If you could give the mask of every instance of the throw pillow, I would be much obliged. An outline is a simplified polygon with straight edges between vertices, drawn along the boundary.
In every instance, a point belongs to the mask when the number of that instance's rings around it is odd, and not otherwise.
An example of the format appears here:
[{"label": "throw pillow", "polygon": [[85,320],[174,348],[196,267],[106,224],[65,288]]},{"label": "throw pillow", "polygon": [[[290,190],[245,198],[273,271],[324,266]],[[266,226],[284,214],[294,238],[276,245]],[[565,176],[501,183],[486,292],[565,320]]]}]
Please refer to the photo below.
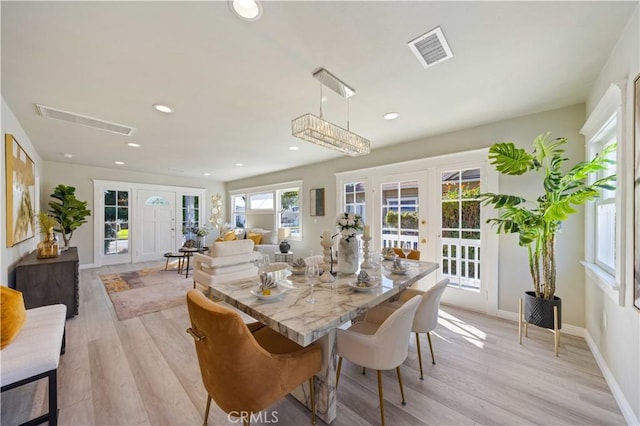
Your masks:
[{"label": "throw pillow", "polygon": [[257,245],[261,244],[262,236],[261,234],[257,233],[248,233],[247,238],[253,240],[254,244]]},{"label": "throw pillow", "polygon": [[2,285],[0,285],[0,323],[1,333],[0,349],[4,348],[12,342],[19,333],[23,327],[26,319],[26,312],[22,293]]},{"label": "throw pillow", "polygon": [[223,237],[223,241],[229,241],[236,240],[236,236],[235,231],[228,231]]}]

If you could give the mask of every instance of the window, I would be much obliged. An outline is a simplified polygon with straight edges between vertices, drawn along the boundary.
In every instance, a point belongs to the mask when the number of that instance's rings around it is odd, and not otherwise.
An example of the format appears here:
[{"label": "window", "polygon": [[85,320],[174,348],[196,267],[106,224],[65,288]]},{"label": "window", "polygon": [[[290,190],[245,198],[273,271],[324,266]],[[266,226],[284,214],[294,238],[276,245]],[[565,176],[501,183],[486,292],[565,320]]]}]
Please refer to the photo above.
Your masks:
[{"label": "window", "polygon": [[[588,277],[621,307],[624,302],[624,283],[620,280],[622,263],[621,242],[621,201],[617,194],[622,193],[623,178],[616,182],[617,190],[601,190],[599,198],[588,203],[585,210],[586,225],[585,246],[585,259],[582,263],[587,269]],[[590,159],[603,152],[604,148],[613,143],[617,143],[617,150],[607,155],[609,159],[619,162],[624,156],[625,144],[621,142],[622,92],[621,85],[612,84],[593,110],[580,132],[586,138],[586,157]],[[611,164],[607,170],[601,171],[596,175],[589,178],[593,181],[616,173],[616,164]]]},{"label": "window", "polygon": [[182,195],[182,225],[183,243],[188,240],[195,240],[197,231],[200,225],[199,218],[200,220],[200,197],[192,195]]},{"label": "window", "polygon": [[367,223],[365,211],[366,211],[365,196],[365,183],[362,182],[345,183],[343,187],[344,199],[344,211],[356,213],[361,216],[363,223]]},{"label": "window", "polygon": [[232,202],[233,222],[234,226],[238,228],[246,228],[246,197],[244,194],[232,195]]},{"label": "window", "polygon": [[480,253],[481,249],[480,214],[480,201],[476,200],[480,192],[480,169],[446,171],[441,174],[441,206],[442,224],[441,235],[442,275],[450,279],[450,285],[462,289],[476,291],[480,291]]},{"label": "window", "polygon": [[105,190],[104,193],[104,255],[116,255],[128,252],[129,238],[129,223],[128,219],[129,215],[129,191],[113,190]]},{"label": "window", "polygon": [[[595,247],[594,258],[595,264],[602,268],[610,274],[615,276],[617,251],[616,250],[616,190],[602,190],[599,197],[594,202],[594,214],[595,218],[593,226],[593,232],[595,239]],[[590,159],[600,154],[604,148],[616,142],[616,135],[617,121],[614,114],[609,120],[592,140],[590,144]],[[597,180],[616,173],[616,167],[613,163],[608,170],[600,171],[592,180]],[[608,155],[609,159],[614,161],[617,159],[615,150]]]},{"label": "window", "polygon": [[302,199],[300,195],[302,190],[302,181],[298,181],[266,186],[235,191],[231,192],[234,226],[238,228],[257,227],[275,230],[279,228],[289,228],[290,240],[302,240]]},{"label": "window", "polygon": [[278,196],[279,207],[278,208],[278,219],[277,228],[289,228],[291,237],[301,237],[300,222],[300,193],[298,188],[289,188],[291,189],[277,190],[276,192]]},{"label": "window", "polygon": [[273,192],[266,192],[264,193],[249,194],[249,206],[250,210],[274,210],[274,197]]}]

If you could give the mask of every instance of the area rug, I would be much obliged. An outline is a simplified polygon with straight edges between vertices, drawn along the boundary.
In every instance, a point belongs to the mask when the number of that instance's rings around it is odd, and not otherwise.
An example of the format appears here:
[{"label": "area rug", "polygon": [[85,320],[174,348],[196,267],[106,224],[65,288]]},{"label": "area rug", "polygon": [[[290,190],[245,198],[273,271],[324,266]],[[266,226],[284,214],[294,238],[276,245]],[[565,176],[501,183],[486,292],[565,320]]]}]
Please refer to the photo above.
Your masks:
[{"label": "area rug", "polygon": [[181,305],[186,303],[186,292],[193,287],[193,279],[185,278],[184,274],[178,274],[174,267],[166,271],[163,267],[148,268],[127,272],[99,275],[102,281],[114,307],[118,319],[123,320]]}]

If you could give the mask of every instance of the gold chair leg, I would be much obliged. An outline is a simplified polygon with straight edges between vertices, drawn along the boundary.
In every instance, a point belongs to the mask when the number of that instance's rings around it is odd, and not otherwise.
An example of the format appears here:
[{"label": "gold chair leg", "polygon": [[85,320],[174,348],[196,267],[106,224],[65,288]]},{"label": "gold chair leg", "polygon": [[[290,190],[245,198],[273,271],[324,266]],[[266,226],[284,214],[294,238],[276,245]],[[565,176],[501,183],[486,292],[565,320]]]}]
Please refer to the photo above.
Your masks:
[{"label": "gold chair leg", "polygon": [[432,360],[432,364],[434,365],[436,364],[435,361],[434,355],[431,338],[430,333],[429,331],[427,334],[430,349]]},{"label": "gold chair leg", "polygon": [[311,402],[312,414],[312,425],[316,425],[316,414],[315,397],[314,380],[314,376],[313,376],[309,379],[310,393]]},{"label": "gold chair leg", "polygon": [[521,346],[522,342],[522,330],[523,310],[523,300],[521,297],[519,300],[518,325],[518,329],[519,343]]},{"label": "gold chair leg", "polygon": [[364,367],[362,367],[362,375],[365,375],[366,373],[366,368]]},{"label": "gold chair leg", "polygon": [[400,369],[399,365],[396,369],[401,394],[402,398],[402,405],[406,405],[406,402],[403,387]]},{"label": "gold chair leg", "polygon": [[246,417],[243,417],[243,425],[246,426],[250,426],[250,420],[248,416],[244,416]]},{"label": "gold chair leg", "polygon": [[419,338],[419,333],[415,333],[416,339],[416,343],[419,361],[420,373],[420,380],[424,380],[423,373],[423,369],[421,355],[421,350]]},{"label": "gold chair leg", "polygon": [[205,414],[203,424],[203,426],[206,426],[208,422],[208,417],[210,409],[212,398],[209,394],[208,396],[206,406]]},{"label": "gold chair leg", "polygon": [[554,342],[555,356],[558,357],[559,355],[559,339],[558,318],[558,310],[557,306],[553,306],[554,322]]},{"label": "gold chair leg", "polygon": [[384,405],[384,401],[382,385],[382,377],[381,370],[377,370],[378,385],[379,397],[380,406],[381,420],[381,426],[385,426]]},{"label": "gold chair leg", "polygon": [[337,391],[340,376],[342,363],[342,357],[339,357],[339,358],[336,375],[336,389]]}]

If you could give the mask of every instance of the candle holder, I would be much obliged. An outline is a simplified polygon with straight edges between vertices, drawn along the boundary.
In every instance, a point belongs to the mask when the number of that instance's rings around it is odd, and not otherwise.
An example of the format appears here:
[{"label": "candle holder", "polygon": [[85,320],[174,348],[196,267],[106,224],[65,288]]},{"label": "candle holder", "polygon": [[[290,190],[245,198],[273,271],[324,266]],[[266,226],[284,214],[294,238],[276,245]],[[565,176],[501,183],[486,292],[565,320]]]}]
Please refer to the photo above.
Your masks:
[{"label": "candle holder", "polygon": [[323,237],[321,243],[323,250],[323,254],[324,270],[323,274],[319,277],[319,281],[325,283],[331,283],[335,282],[335,278],[332,274],[330,270],[332,263],[332,259],[331,250],[332,242],[330,237],[327,242]]},{"label": "candle holder", "polygon": [[370,261],[369,243],[372,238],[371,236],[364,236],[363,234],[362,238],[363,244],[363,261],[360,266],[361,269],[372,269],[373,267]]}]

